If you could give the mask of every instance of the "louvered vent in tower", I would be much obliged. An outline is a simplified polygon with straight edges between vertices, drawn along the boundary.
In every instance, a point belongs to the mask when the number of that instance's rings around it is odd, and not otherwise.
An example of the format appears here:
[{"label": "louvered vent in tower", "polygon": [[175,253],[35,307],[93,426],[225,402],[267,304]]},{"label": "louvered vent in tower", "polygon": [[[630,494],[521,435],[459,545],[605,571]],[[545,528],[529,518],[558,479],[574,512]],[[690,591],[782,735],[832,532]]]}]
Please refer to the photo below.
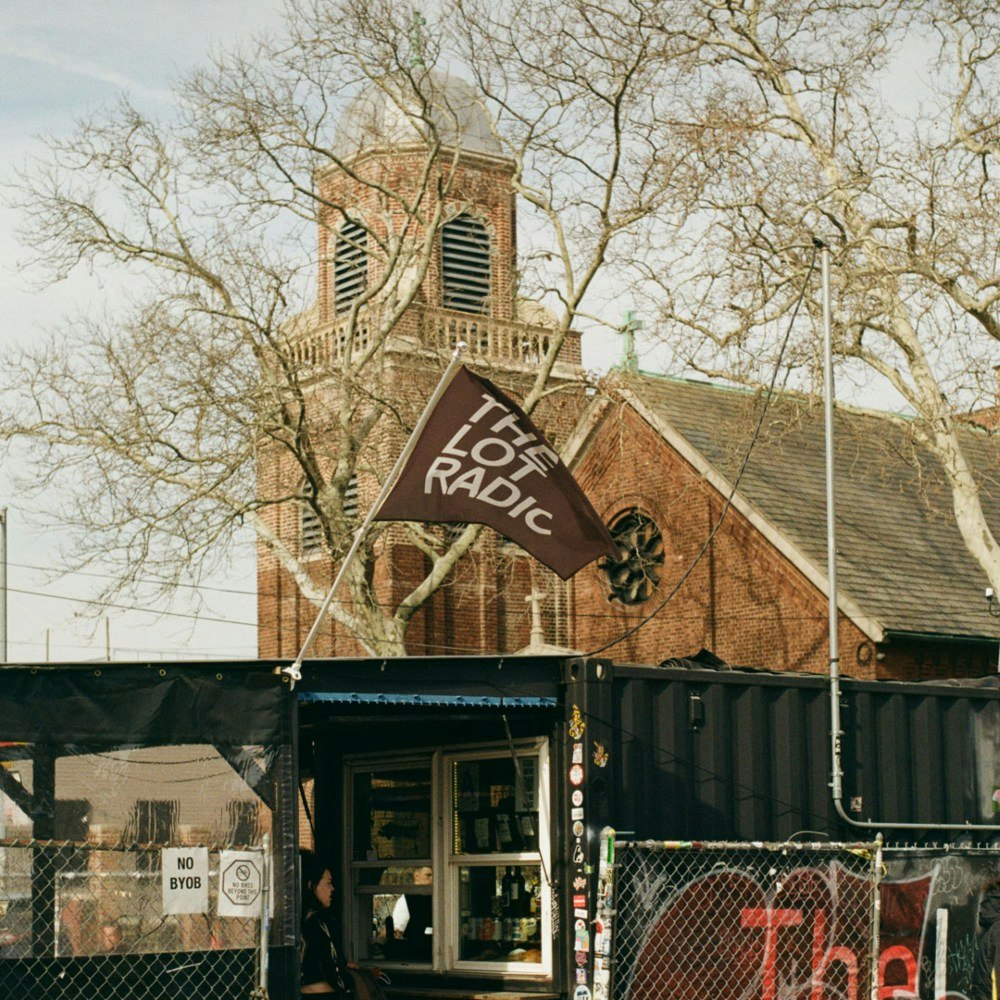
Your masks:
[{"label": "louvered vent in tower", "polygon": [[307,556],[322,552],[324,545],[323,528],[317,513],[308,501],[315,494],[312,484],[306,481],[303,487],[304,497],[300,512],[300,551],[302,556]]},{"label": "louvered vent in tower", "polygon": [[482,222],[468,215],[462,215],[442,225],[442,270],[443,304],[445,308],[472,313],[486,313],[490,289],[490,248],[489,237]]},{"label": "louvered vent in tower", "polygon": [[361,225],[349,221],[342,226],[337,235],[334,257],[334,292],[335,310],[338,315],[347,312],[353,303],[364,291],[367,284],[368,270],[367,247],[367,232]]}]

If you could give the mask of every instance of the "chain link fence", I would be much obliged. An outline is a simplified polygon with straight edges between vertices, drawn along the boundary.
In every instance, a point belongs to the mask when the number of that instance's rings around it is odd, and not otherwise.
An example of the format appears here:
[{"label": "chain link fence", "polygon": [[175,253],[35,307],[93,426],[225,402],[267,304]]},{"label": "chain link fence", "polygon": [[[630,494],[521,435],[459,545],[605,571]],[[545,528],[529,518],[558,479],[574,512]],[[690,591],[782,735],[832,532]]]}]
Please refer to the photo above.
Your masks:
[{"label": "chain link fence", "polygon": [[614,927],[612,996],[617,1000],[751,1000],[855,1000],[877,996],[880,854],[878,844],[617,842],[615,849],[616,909]]},{"label": "chain link fence", "polygon": [[[0,840],[0,999],[165,1000],[248,1000],[259,981],[262,923],[256,918],[218,916],[220,848],[209,848],[208,911],[203,913],[164,914],[160,845],[97,847],[85,843],[24,840]],[[265,869],[260,847],[238,849],[257,852]]]}]

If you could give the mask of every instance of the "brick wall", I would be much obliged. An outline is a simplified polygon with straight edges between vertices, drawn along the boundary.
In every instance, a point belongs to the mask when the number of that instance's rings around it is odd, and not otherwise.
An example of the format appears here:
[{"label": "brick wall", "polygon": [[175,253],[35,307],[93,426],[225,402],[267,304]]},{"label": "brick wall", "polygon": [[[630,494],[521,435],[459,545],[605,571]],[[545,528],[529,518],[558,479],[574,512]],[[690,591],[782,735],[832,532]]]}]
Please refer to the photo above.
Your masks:
[{"label": "brick wall", "polygon": [[[634,635],[604,653],[619,661],[645,663],[686,656],[706,647],[731,664],[777,670],[824,672],[828,669],[828,616],[826,596],[739,513],[731,508],[708,550],[668,605]],[[572,597],[574,610],[571,644],[587,652],[621,635],[645,616],[678,584],[717,522],[725,500],[632,409],[620,405],[609,413],[574,473],[606,521],[633,505],[651,515],[662,529],[666,546],[661,583],[650,600],[634,608],[609,600],[609,587],[599,568],[591,565],[575,578]],[[886,643],[876,647],[860,629],[842,615],[839,630],[842,674],[860,678],[910,679],[981,674],[989,652],[927,643]]]},{"label": "brick wall", "polygon": [[[444,156],[428,167],[426,154],[417,148],[399,151],[390,156],[378,154],[363,156],[353,164],[354,177],[333,170],[320,178],[320,192],[330,207],[320,214],[318,230],[318,258],[317,295],[321,324],[333,319],[331,249],[333,240],[345,217],[345,209],[370,230],[373,237],[384,241],[390,230],[419,242],[439,209],[443,219],[466,211],[483,221],[490,236],[492,257],[490,315],[499,319],[513,319],[516,276],[516,215],[511,185],[512,165],[506,161],[464,154],[456,164]],[[432,306],[441,306],[441,260],[439,244],[434,249],[417,302]],[[381,265],[379,255],[370,239],[368,264],[373,282]],[[407,218],[402,197],[389,196],[383,192],[391,191],[420,206],[411,220]],[[422,190],[424,196],[418,201],[415,196]]]}]

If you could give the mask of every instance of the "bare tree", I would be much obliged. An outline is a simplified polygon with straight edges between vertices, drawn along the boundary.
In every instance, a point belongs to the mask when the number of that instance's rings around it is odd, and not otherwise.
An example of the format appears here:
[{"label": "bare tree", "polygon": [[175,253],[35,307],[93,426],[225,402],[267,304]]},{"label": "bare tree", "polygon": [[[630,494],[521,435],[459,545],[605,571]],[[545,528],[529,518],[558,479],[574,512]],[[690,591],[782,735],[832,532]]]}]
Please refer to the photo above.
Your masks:
[{"label": "bare tree", "polygon": [[[999,136],[995,92],[1000,25],[993,5],[976,3],[827,0],[692,0],[674,5],[672,29],[696,50],[686,95],[680,94],[671,117],[675,143],[685,145],[698,168],[687,213],[646,241],[648,291],[659,299],[666,335],[686,344],[686,359],[704,371],[756,381],[772,361],[813,256],[814,235],[833,246],[837,329],[835,349],[844,361],[844,374],[890,390],[916,419],[903,421],[943,469],[950,487],[955,518],[968,548],[995,589],[1000,585],[1000,546],[984,515],[977,478],[961,441],[966,412],[995,381],[991,371],[1000,337],[996,161]],[[784,361],[807,376],[818,368],[815,336],[792,341]],[[805,303],[817,315],[818,297],[815,281]]]},{"label": "bare tree", "polygon": [[[421,292],[446,220],[461,208],[462,109],[434,82],[449,68],[468,78],[528,213],[520,296],[546,302],[550,317],[524,402],[529,413],[552,388],[550,377],[562,344],[596,297],[601,272],[616,261],[616,248],[664,206],[672,188],[664,154],[670,135],[659,108],[675,70],[670,44],[689,45],[664,29],[662,5],[644,0],[607,8],[582,0],[561,4],[491,4],[462,0],[441,4],[435,24],[415,23],[403,6],[383,0],[302,1],[292,6],[285,37],[225,56],[181,85],[176,119],[156,124],[127,101],[48,147],[47,157],[24,175],[19,191],[34,265],[55,281],[80,268],[113,269],[128,290],[99,315],[57,333],[47,345],[6,358],[0,438],[31,448],[33,475],[23,486],[45,496],[58,484],[62,519],[77,529],[78,557],[119,563],[122,588],[152,574],[167,590],[223,559],[237,527],[247,525],[308,600],[318,604],[324,592],[298,547],[276,530],[273,510],[290,502],[313,512],[332,560],[342,556],[356,521],[347,499],[356,475],[378,480],[388,464],[379,442],[402,435],[415,415],[381,390],[386,348]],[[380,607],[370,583],[381,531],[373,532],[349,581],[350,598],[332,611],[370,652],[403,653],[407,625],[477,539],[475,526],[450,541],[412,524],[407,538],[428,558],[428,575],[391,608]],[[315,283],[317,231],[323,254],[339,239],[367,253],[369,275],[321,349]],[[393,114],[376,122],[370,142],[404,144],[410,171],[405,185],[343,141],[338,125],[360,94],[375,95]],[[260,485],[256,464],[265,453],[285,470],[277,484]]]}]

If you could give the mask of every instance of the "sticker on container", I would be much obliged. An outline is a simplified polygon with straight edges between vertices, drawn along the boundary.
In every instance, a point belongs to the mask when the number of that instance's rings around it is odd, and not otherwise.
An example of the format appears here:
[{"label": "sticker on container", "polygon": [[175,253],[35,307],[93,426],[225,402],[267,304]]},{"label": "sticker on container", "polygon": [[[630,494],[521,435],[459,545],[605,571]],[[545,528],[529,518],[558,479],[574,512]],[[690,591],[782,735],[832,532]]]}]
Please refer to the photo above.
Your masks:
[{"label": "sticker on container", "polygon": [[582,736],[585,730],[585,723],[581,713],[577,705],[573,705],[572,716],[569,726],[569,734],[573,740],[579,740]]},{"label": "sticker on container", "polygon": [[582,805],[583,801],[583,792],[578,789],[573,791],[571,798],[572,805],[578,807]]},{"label": "sticker on container", "polygon": [[578,841],[573,849],[572,862],[575,865],[582,865],[584,861],[584,853],[581,845]]},{"label": "sticker on container", "polygon": [[584,831],[584,825],[582,821],[577,820],[573,824],[572,830],[574,837],[578,838],[582,838]]},{"label": "sticker on container", "polygon": [[579,786],[584,781],[584,771],[582,766],[578,764],[574,764],[569,771],[569,779],[572,785]]},{"label": "sticker on container", "polygon": [[571,809],[571,820],[583,820],[584,816],[584,809],[581,807]]},{"label": "sticker on container", "polygon": [[587,898],[584,893],[573,894],[573,906],[576,908],[586,907],[587,903]]},{"label": "sticker on container", "polygon": [[584,921],[577,921],[574,933],[574,950],[577,952],[589,952],[590,948],[589,935]]},{"label": "sticker on container", "polygon": [[588,956],[586,952],[581,950],[575,950],[575,961],[578,966],[585,966],[588,961]]},{"label": "sticker on container", "polygon": [[584,968],[578,968],[575,970],[576,976],[576,980],[577,984],[586,984],[587,980],[587,970]]},{"label": "sticker on container", "polygon": [[600,768],[604,768],[608,763],[609,757],[608,750],[600,743],[594,740],[593,760],[595,765]]},{"label": "sticker on container", "polygon": [[[587,883],[585,878],[581,876],[574,878],[572,885],[575,890],[581,890],[585,888]],[[581,855],[581,862],[582,860],[582,853]]]},{"label": "sticker on container", "polygon": [[588,916],[588,911],[584,908],[578,908],[574,910],[574,918],[580,918],[586,920]]},{"label": "sticker on container", "polygon": [[585,985],[578,985],[575,991],[573,1000],[591,1000],[591,993],[589,988]]},{"label": "sticker on container", "polygon": [[572,751],[572,763],[579,764],[583,763],[583,743],[574,743]]}]

